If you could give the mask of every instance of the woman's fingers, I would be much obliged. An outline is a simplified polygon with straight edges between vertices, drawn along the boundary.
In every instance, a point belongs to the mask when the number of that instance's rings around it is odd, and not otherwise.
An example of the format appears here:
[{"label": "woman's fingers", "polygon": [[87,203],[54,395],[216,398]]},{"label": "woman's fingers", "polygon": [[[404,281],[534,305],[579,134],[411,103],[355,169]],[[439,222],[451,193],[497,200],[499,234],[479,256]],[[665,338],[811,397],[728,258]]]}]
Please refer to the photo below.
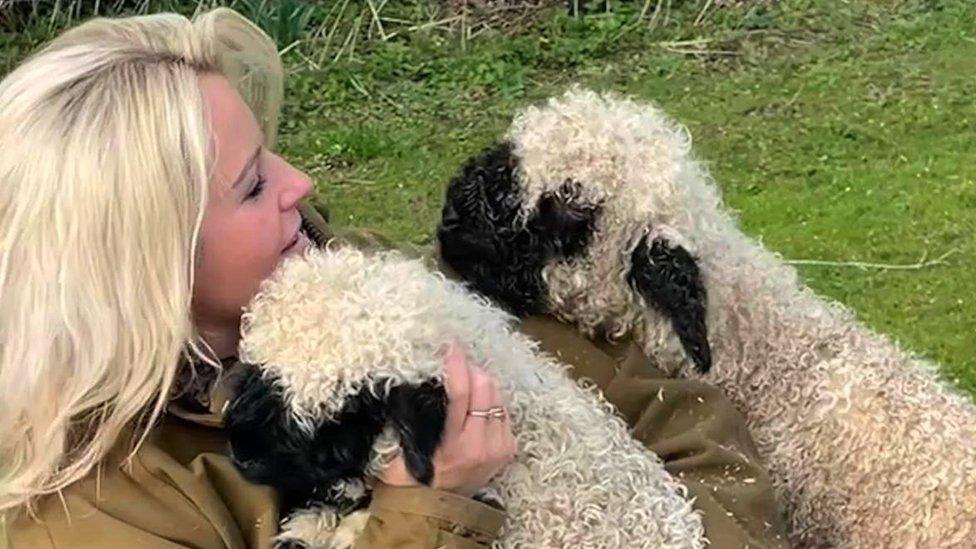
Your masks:
[{"label": "woman's fingers", "polygon": [[490,452],[503,461],[508,462],[512,460],[515,446],[513,433],[509,413],[497,383],[493,383],[492,388],[492,400],[496,403],[492,405],[505,411],[504,416],[497,418],[492,418],[488,427],[490,431],[488,441]]},{"label": "woman's fingers", "polygon": [[473,453],[483,456],[486,460],[502,466],[512,461],[515,449],[515,442],[511,423],[502,393],[496,380],[481,368],[472,367],[471,376],[471,406],[464,429],[464,435],[470,442],[469,448]]},{"label": "woman's fingers", "polygon": [[498,405],[495,400],[496,394],[494,382],[484,370],[478,367],[473,366],[469,368],[470,376],[470,406],[467,413],[464,429],[474,428],[483,432],[491,418],[471,415],[472,411],[477,414],[483,413]]},{"label": "woman's fingers", "polygon": [[[449,490],[469,496],[481,489],[513,459],[514,443],[510,419],[494,410],[503,410],[503,399],[495,379],[482,369],[470,364],[462,348],[453,344],[444,355],[445,374],[444,383],[448,399],[447,416],[441,443],[434,455],[435,474],[432,485],[436,488]],[[397,485],[412,485],[417,483],[406,471],[401,455],[379,476],[384,482]]]},{"label": "woman's fingers", "polygon": [[463,349],[458,344],[452,344],[448,349],[444,357],[445,371],[445,388],[448,400],[444,437],[454,437],[462,431],[470,405],[471,386],[470,381],[470,369],[467,364]]}]

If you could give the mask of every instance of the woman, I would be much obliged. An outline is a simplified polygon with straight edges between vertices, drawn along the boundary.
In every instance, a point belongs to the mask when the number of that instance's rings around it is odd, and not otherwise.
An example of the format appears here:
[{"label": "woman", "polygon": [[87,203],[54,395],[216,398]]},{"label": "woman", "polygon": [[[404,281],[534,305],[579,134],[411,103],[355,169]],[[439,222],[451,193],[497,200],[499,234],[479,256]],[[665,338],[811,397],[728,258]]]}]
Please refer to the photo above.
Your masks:
[{"label": "woman", "polygon": [[[218,9],[190,21],[172,14],[88,22],[63,34],[0,81],[0,395],[0,501],[13,547],[268,547],[278,527],[279,511],[271,489],[246,483],[231,465],[219,417],[233,376],[241,310],[282,258],[333,238],[322,216],[302,203],[312,187],[309,178],[273,152],[282,88],[282,68],[274,45],[261,31],[231,10]],[[715,390],[693,382],[663,379],[633,345],[592,344],[550,318],[531,318],[521,328],[597,384],[695,496],[713,546],[784,546],[770,487],[739,417]],[[515,443],[507,424],[469,414],[501,404],[495,383],[457,349],[445,354],[450,426],[436,457],[433,487],[418,486],[398,461],[382,474],[358,547],[481,547],[495,539],[505,513],[469,498],[511,459]],[[383,245],[371,236],[350,235],[360,245]]]}]

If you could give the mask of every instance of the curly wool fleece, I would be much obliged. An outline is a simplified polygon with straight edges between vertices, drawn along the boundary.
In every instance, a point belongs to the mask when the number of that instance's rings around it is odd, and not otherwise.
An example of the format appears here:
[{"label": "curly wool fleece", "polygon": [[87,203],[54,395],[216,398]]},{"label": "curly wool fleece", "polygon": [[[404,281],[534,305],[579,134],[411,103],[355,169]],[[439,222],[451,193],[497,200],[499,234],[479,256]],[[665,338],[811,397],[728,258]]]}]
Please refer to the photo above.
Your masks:
[{"label": "curly wool fleece", "polygon": [[[341,408],[346,397],[370,387],[381,393],[393,385],[442,378],[442,352],[449,343],[460,342],[475,362],[482,363],[499,380],[513,424],[517,446],[516,461],[488,487],[501,498],[509,515],[497,547],[595,547],[704,548],[706,543],[700,515],[693,509],[684,487],[666,472],[659,458],[638,443],[602,396],[569,380],[564,366],[540,352],[532,341],[512,330],[512,318],[438,274],[429,272],[419,260],[408,260],[392,252],[370,255],[346,247],[327,250],[309,250],[304,256],[287,259],[264,285],[244,316],[242,359],[261,366],[265,373],[278,381],[295,420],[311,429]],[[329,539],[310,531],[310,523],[336,527],[339,523],[305,512],[296,513],[294,522],[304,538]],[[375,448],[378,454],[388,454],[381,440]]]},{"label": "curly wool fleece", "polygon": [[557,192],[565,180],[581,182],[583,194],[603,208],[587,252],[581,258],[548,266],[545,273],[551,310],[589,334],[618,335],[634,331],[650,355],[692,377],[669,320],[643,304],[626,279],[630,255],[638,238],[651,233],[684,247],[695,256],[708,294],[707,324],[714,365],[704,379],[720,385],[743,412],[789,513],[792,541],[799,547],[976,547],[976,410],[971,399],[938,379],[937,366],[902,349],[895,342],[861,325],[849,309],[817,296],[801,282],[795,270],[740,230],[705,168],[692,157],[689,133],[653,106],[575,88],[545,105],[526,109],[516,118],[508,136],[519,159],[524,208],[531,209],[545,192]]}]

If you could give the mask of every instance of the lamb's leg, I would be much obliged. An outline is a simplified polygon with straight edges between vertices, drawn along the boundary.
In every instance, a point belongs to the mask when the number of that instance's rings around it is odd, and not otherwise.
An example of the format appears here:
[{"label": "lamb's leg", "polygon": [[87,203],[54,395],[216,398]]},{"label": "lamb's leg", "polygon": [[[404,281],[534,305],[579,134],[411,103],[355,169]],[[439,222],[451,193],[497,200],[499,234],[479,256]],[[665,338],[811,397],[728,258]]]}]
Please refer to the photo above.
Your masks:
[{"label": "lamb's leg", "polygon": [[437,382],[432,381],[417,385],[406,385],[393,388],[390,393],[388,401],[388,414],[398,434],[406,466],[411,475],[421,483],[429,485],[434,477],[433,455],[441,440],[446,416],[447,397],[444,386]]},{"label": "lamb's leg", "polygon": [[275,549],[346,549],[352,547],[364,528],[369,518],[369,513],[365,508],[341,517],[332,507],[314,507],[293,512],[283,523],[280,532],[275,538]]}]

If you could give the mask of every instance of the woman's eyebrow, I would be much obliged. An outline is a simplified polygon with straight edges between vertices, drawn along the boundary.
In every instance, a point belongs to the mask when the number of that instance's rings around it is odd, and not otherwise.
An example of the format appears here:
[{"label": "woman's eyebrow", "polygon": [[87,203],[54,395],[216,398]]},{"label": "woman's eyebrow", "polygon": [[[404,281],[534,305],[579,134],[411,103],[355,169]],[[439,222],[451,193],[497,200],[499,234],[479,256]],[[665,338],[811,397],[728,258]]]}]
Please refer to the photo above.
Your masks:
[{"label": "woman's eyebrow", "polygon": [[255,151],[251,156],[232,185],[232,189],[237,187],[245,178],[251,168],[257,160],[262,148],[262,145],[259,145]]}]

